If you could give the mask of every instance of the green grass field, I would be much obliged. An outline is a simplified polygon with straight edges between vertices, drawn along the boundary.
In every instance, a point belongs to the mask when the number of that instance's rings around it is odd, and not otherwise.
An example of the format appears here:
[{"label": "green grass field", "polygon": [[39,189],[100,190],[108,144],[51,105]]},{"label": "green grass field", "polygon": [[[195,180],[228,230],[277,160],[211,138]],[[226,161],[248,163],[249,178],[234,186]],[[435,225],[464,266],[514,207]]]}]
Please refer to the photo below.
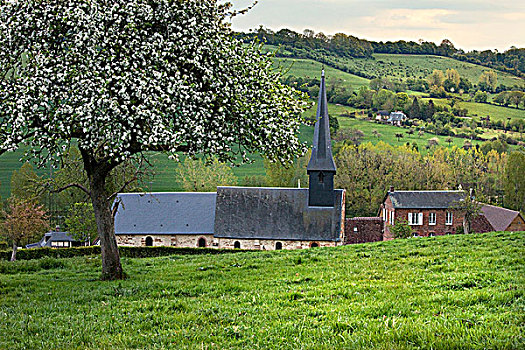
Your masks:
[{"label": "green grass field", "polygon": [[[285,75],[292,75],[297,77],[310,78],[315,78],[320,79],[320,74],[323,67],[323,64],[314,60],[306,59],[278,58],[273,59],[275,67],[281,66],[287,74]],[[328,66],[324,65],[324,67],[326,74],[326,83],[329,88],[333,84],[346,87],[350,91],[359,89],[362,86],[369,86],[370,80],[338,70]]]},{"label": "green grass field", "polygon": [[524,266],[525,232],[449,236],[389,241],[340,247],[290,251],[256,252],[216,255],[180,256],[139,259],[123,258],[123,266],[129,277],[126,281],[98,282],[100,258],[95,256],[59,260],[51,259],[0,263],[0,349],[347,349],[524,349],[525,270]]},{"label": "green grass field", "polygon": [[[362,66],[368,67],[367,71],[371,71],[380,76],[385,76],[394,77],[400,79],[405,79],[409,77],[413,77],[425,79],[429,75],[436,69],[444,72],[447,69],[456,69],[461,76],[470,80],[472,84],[477,84],[480,76],[483,72],[490,69],[486,67],[456,60],[451,58],[427,55],[410,55],[388,54],[374,54],[375,62],[369,59],[353,59],[358,62],[362,60]],[[503,84],[507,86],[513,86],[517,83],[520,87],[525,84],[524,79],[512,75],[501,71],[496,71],[498,75],[498,84]]]}]

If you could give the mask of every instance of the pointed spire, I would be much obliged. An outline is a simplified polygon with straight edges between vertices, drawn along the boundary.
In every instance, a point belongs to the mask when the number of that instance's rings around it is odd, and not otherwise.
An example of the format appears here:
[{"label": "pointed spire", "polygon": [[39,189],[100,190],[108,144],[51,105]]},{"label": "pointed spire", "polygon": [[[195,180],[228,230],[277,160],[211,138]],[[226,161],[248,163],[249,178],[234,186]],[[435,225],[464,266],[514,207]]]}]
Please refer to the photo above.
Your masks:
[{"label": "pointed spire", "polygon": [[323,68],[321,76],[321,82],[319,94],[317,111],[312,152],[311,158],[308,164],[307,169],[308,172],[313,171],[321,171],[336,172],[336,167],[332,156],[330,132],[329,119],[327,106],[327,102],[325,82],[325,74]]}]

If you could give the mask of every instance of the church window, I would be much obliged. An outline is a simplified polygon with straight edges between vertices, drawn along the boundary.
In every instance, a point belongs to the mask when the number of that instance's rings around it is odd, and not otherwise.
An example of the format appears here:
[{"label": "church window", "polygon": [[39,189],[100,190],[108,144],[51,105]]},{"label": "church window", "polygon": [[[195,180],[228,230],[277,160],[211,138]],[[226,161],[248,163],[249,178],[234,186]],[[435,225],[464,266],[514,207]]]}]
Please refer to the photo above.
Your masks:
[{"label": "church window", "polygon": [[310,247],[313,248],[319,247],[318,243],[314,242],[312,243],[311,243]]},{"label": "church window", "polygon": [[198,247],[206,247],[206,242],[205,238],[201,237],[200,239],[199,237],[198,243]]},{"label": "church window", "polygon": [[282,243],[280,242],[276,242],[275,249],[277,250],[281,250],[282,248]]},{"label": "church window", "polygon": [[146,237],[145,241],[145,245],[148,246],[153,246],[153,241],[152,237],[148,236],[149,237]]},{"label": "church window", "polygon": [[234,244],[234,249],[240,249],[241,247],[241,245],[239,241],[235,241]]},{"label": "church window", "polygon": [[324,178],[325,176],[323,172],[320,172],[319,175],[319,182],[320,184],[324,183]]}]

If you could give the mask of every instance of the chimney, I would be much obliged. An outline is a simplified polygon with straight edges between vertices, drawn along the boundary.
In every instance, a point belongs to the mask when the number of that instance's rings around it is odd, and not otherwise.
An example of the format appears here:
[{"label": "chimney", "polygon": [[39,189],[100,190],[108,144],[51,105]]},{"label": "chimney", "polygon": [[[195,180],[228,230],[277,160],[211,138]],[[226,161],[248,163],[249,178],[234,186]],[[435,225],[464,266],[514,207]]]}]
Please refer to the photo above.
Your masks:
[{"label": "chimney", "polygon": [[394,191],[394,186],[390,186],[390,191],[389,192],[393,193]]}]

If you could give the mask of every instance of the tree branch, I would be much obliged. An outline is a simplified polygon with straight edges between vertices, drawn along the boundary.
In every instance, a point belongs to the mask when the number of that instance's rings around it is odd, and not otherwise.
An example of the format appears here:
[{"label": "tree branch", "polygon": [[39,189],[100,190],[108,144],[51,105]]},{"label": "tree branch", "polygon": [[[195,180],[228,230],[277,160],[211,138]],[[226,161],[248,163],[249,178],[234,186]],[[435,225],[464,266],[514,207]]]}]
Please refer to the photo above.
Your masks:
[{"label": "tree branch", "polygon": [[85,192],[88,196],[91,196],[91,194],[89,190],[87,188],[82,185],[78,183],[72,183],[55,190],[50,190],[50,192],[57,193],[61,192],[69,188],[74,187],[78,188]]},{"label": "tree branch", "polygon": [[131,179],[125,182],[118,191],[115,192],[108,197],[108,201],[110,201],[117,196],[117,194],[121,192],[130,184],[138,179],[138,178],[135,174]]}]

